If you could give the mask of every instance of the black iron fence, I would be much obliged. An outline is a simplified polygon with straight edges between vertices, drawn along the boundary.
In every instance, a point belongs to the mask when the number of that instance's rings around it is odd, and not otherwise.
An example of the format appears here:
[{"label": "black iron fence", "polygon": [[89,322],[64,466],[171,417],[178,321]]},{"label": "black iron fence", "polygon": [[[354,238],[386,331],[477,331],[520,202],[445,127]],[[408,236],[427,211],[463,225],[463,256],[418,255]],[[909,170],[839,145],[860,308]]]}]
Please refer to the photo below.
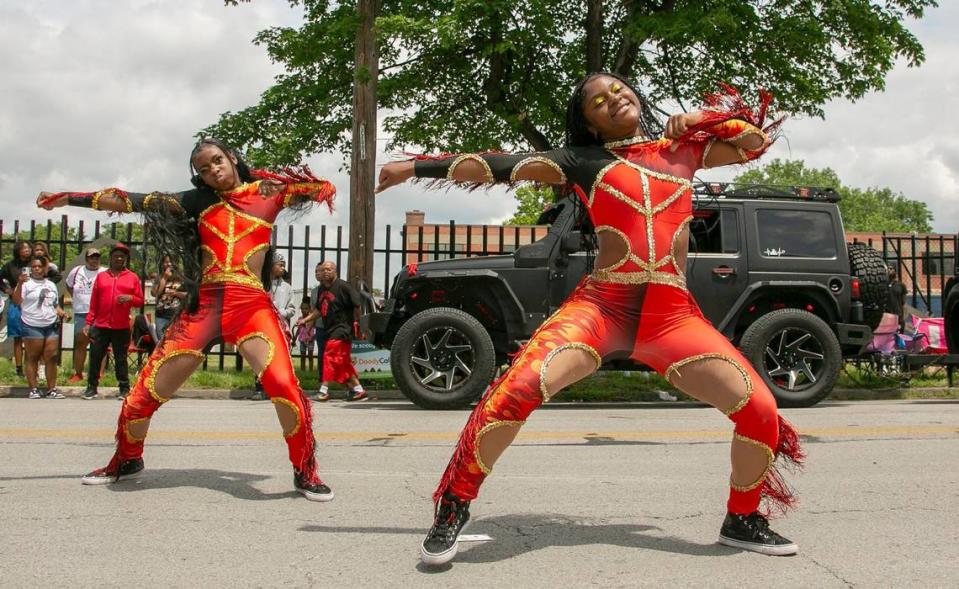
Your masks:
[{"label": "black iron fence", "polygon": [[911,306],[939,317],[942,311],[941,291],[947,280],[956,274],[956,253],[959,249],[959,234],[919,235],[888,235],[884,233],[881,237],[881,244],[876,242],[871,238],[864,241],[867,245],[881,252],[883,258],[889,266],[896,269],[899,278],[906,286]]},{"label": "black iron fence", "polygon": [[[374,240],[374,284],[369,286],[376,295],[387,296],[395,275],[407,263],[467,256],[480,256],[510,253],[520,245],[534,241],[545,233],[545,227],[484,225],[459,225],[452,221],[447,224],[408,225],[397,228],[387,224]],[[74,263],[82,260],[81,253],[90,243],[101,243],[106,239],[123,242],[131,248],[131,268],[139,274],[144,285],[156,275],[155,257],[144,244],[142,225],[131,222],[71,222],[66,214],[57,222],[49,220],[45,223],[0,220],[0,264],[12,258],[14,243],[18,240],[43,241],[48,244],[51,257],[64,272]],[[902,279],[910,293],[912,305],[935,314],[939,309],[938,293],[949,277],[954,275],[958,237],[954,235],[920,236],[882,236],[880,245],[869,238],[865,243],[880,251],[887,262],[899,269]],[[348,242],[342,226],[302,225],[275,225],[272,244],[285,258],[293,291],[303,297],[315,284],[314,267],[322,261],[333,261],[342,269],[348,261]],[[204,367],[242,369],[242,358],[231,348],[216,346],[208,357]],[[62,339],[64,350],[72,350],[72,338]]]},{"label": "black iron fence", "polygon": [[[374,242],[374,284],[370,286],[374,294],[381,296],[388,294],[396,273],[408,263],[467,256],[490,255],[510,253],[520,244],[534,241],[546,231],[541,227],[511,227],[484,225],[458,225],[451,220],[448,224],[412,227],[408,234],[405,227],[385,226]],[[72,220],[65,214],[58,221],[0,221],[0,265],[11,259],[16,241],[42,241],[47,244],[51,258],[65,274],[75,263],[82,263],[82,253],[88,245],[117,241],[125,243],[131,250],[130,268],[140,276],[145,292],[149,283],[157,274],[156,256],[143,240],[143,227],[140,223]],[[343,269],[348,262],[348,242],[342,226],[312,225],[274,225],[272,245],[286,260],[290,281],[297,295],[305,297],[316,283],[315,268],[320,262],[331,261]],[[242,359],[231,346],[214,346],[204,364],[204,368],[242,369]],[[72,351],[72,333],[63,333],[61,351]],[[148,304],[141,312],[152,312],[149,297]],[[293,354],[304,365],[297,349]]]}]

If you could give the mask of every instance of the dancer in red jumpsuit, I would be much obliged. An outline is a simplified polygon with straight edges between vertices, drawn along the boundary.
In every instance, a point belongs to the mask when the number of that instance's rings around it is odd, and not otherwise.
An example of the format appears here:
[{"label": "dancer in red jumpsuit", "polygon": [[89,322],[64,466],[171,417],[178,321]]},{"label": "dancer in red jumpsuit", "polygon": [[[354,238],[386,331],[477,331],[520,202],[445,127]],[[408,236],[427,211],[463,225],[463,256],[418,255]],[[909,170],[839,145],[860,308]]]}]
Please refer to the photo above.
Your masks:
[{"label": "dancer in red jumpsuit", "polygon": [[250,170],[232,149],[218,141],[206,139],[198,143],[189,159],[196,189],[184,192],[139,194],[111,188],[92,193],[40,193],[37,204],[46,209],[68,205],[118,212],[142,212],[147,219],[147,242],[157,247],[160,256],[170,255],[184,273],[184,284],[190,292],[185,309],[174,319],[122,405],[116,434],[117,450],[107,466],[83,476],[83,484],[104,484],[139,475],[144,467],[142,455],[151,418],[203,361],[206,349],[217,341],[235,345],[254,370],[276,409],[294,470],[294,488],[312,501],[330,501],[334,492],[319,479],[314,453],[311,407],[295,376],[288,348],[288,338],[261,279],[261,268],[270,266],[268,255],[273,223],[281,211],[287,208],[301,209],[317,202],[332,206],[335,189],[330,183],[305,173],[288,170],[282,175]]},{"label": "dancer in red jumpsuit", "polygon": [[795,554],[798,546],[769,529],[766,510],[760,511],[761,498],[781,508],[794,502],[774,465],[777,457],[798,462],[802,457],[796,432],[778,414],[774,397],[744,356],[704,318],[686,287],[685,271],[692,206],[691,179],[699,168],[749,161],[763,153],[771,141],[762,127],[769,96],[757,114],[746,107],[733,88],[710,97],[705,110],[669,117],[662,140],[650,137],[658,125],[648,106],[624,79],[608,74],[593,74],[576,87],[567,110],[566,148],[546,152],[522,154],[473,154],[426,156],[386,165],[381,172],[379,191],[414,177],[474,185],[527,181],[572,187],[593,223],[599,244],[596,268],[536,332],[514,360],[508,371],[492,384],[471,415],[435,496],[434,523],[422,545],[421,558],[427,564],[443,564],[456,555],[458,535],[469,518],[468,506],[500,455],[515,437],[531,412],[565,387],[593,373],[608,356],[625,352],[633,359],[657,370],[683,391],[719,409],[735,424],[732,445],[732,471],[726,517],[720,530],[720,543],[768,554]]}]

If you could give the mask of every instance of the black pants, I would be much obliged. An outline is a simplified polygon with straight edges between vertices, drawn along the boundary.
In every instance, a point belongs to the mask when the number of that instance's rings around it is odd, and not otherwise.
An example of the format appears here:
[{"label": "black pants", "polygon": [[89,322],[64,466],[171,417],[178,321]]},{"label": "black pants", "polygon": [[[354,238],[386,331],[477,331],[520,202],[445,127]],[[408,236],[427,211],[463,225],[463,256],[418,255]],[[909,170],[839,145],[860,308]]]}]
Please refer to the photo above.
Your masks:
[{"label": "black pants", "polygon": [[100,369],[108,347],[112,347],[115,367],[115,373],[120,391],[124,393],[128,392],[130,388],[127,357],[131,334],[129,329],[92,328],[92,338],[90,357],[90,368],[88,372],[88,386],[95,388],[99,385]]}]

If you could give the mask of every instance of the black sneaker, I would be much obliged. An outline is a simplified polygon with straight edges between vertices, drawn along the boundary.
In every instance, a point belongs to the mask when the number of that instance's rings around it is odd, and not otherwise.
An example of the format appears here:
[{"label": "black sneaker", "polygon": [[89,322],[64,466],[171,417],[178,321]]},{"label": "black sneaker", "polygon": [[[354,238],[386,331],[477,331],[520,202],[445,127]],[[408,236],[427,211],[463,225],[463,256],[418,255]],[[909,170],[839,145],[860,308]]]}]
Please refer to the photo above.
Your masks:
[{"label": "black sneaker", "polygon": [[111,468],[112,463],[106,467],[95,470],[82,477],[81,482],[85,485],[94,485],[111,484],[122,480],[133,479],[138,477],[144,469],[144,462],[142,458],[128,460],[121,462],[117,468]]},{"label": "black sneaker", "polygon": [[796,554],[799,546],[771,530],[767,519],[756,511],[748,515],[728,513],[722,525],[718,542],[725,545],[768,555],[783,556]]},{"label": "black sneaker", "polygon": [[117,400],[121,402],[125,400],[125,399],[129,394],[129,390],[127,389],[120,389],[117,396]]},{"label": "black sneaker", "polygon": [[352,391],[347,398],[348,402],[360,401],[364,401],[368,399],[367,391],[363,390],[364,391]]},{"label": "black sneaker", "polygon": [[264,391],[259,389],[254,391],[254,393],[247,399],[254,401],[263,401],[268,399]]},{"label": "black sneaker", "polygon": [[303,473],[294,468],[294,485],[297,491],[309,500],[313,501],[324,502],[332,501],[334,498],[334,492],[326,485],[317,479],[314,483],[307,481]]},{"label": "black sneaker", "polygon": [[421,546],[421,560],[424,564],[434,566],[445,564],[454,558],[458,549],[457,539],[469,520],[469,501],[463,501],[451,493],[446,492],[438,503],[433,524]]},{"label": "black sneaker", "polygon": [[92,387],[88,386],[82,393],[81,398],[85,400],[91,400],[97,398],[98,394],[96,387]]}]

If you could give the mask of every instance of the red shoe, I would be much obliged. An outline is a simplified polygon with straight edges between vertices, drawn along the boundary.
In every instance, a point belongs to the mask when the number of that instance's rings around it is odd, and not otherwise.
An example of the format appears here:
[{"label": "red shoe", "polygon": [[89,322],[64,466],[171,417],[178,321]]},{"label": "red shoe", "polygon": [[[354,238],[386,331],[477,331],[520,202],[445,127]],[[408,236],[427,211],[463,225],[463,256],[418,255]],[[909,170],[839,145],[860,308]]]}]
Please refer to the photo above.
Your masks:
[{"label": "red shoe", "polygon": [[84,378],[82,374],[74,374],[68,379],[68,383],[75,383],[80,382],[84,380]]}]

